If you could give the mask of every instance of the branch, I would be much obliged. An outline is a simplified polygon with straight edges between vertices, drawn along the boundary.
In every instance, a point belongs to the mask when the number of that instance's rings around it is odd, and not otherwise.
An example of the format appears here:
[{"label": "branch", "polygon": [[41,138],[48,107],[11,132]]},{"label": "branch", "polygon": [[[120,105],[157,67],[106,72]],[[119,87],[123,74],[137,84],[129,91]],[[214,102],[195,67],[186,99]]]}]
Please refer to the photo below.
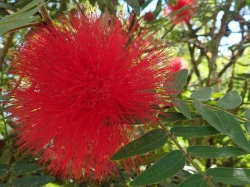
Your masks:
[{"label": "branch", "polygon": [[51,23],[52,21],[52,20],[44,4],[40,9],[40,11],[44,21],[48,23]]},{"label": "branch", "polygon": [[218,77],[221,77],[223,73],[225,73],[228,68],[232,66],[230,65],[233,65],[236,61],[238,59],[239,55],[240,52],[242,53],[244,50],[243,48],[241,51],[236,54],[237,55],[232,56],[229,62],[229,63],[226,64],[222,70],[218,73]]},{"label": "branch", "polygon": [[190,43],[189,42],[188,46],[191,58],[191,62],[193,66],[194,71],[200,83],[201,79],[200,72],[199,73],[198,67],[197,67],[201,60],[202,60],[202,56],[200,55],[197,61],[195,60],[194,55],[194,47],[191,47]]},{"label": "branch", "polygon": [[[192,165],[196,170],[196,171],[202,175],[205,175],[202,171],[200,167],[195,163],[191,157],[184,149],[175,138],[171,132],[160,122],[159,123],[159,124],[163,130],[164,129],[167,132],[168,136],[174,143],[179,149],[180,150],[184,153],[187,159]],[[214,187],[213,183],[209,180],[207,180],[210,187]]]},{"label": "branch", "polygon": [[[213,57],[209,58],[208,65],[209,71],[208,76],[206,82],[206,86],[209,86],[211,77],[213,79],[217,77],[212,77],[213,72],[217,71],[216,70],[216,60],[218,55],[219,45],[223,36],[224,36],[227,24],[228,24],[229,15],[225,12],[224,13],[221,19],[221,26],[220,26],[218,34],[216,34],[216,18],[214,19],[214,23],[211,34],[212,39],[211,42],[211,46],[210,50],[212,54],[212,56]],[[234,0],[227,0],[223,8],[227,10],[229,9],[233,1]],[[218,11],[216,14],[217,15]]]},{"label": "branch", "polygon": [[0,57],[0,71],[2,71],[5,57],[6,57],[8,50],[11,44],[12,40],[14,36],[14,31],[12,34],[11,32],[7,38],[7,40],[2,51],[2,53]]}]

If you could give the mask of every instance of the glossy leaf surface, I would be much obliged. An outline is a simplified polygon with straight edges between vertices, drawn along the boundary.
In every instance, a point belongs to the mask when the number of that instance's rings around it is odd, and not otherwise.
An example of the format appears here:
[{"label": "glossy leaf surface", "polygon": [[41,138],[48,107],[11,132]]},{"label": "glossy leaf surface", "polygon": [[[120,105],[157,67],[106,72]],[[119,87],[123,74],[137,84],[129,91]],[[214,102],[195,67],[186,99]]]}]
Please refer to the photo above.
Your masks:
[{"label": "glossy leaf surface", "polygon": [[152,151],[161,147],[165,144],[168,138],[166,131],[161,129],[154,129],[145,134],[136,140],[133,141],[128,144],[120,149],[120,150],[111,157],[112,160],[118,160],[130,157],[137,155],[140,155]]},{"label": "glossy leaf surface", "polygon": [[183,152],[179,150],[174,150],[176,151],[172,151],[158,160],[155,164],[148,169],[147,169],[143,172],[129,184],[132,186],[141,186],[156,183],[164,179],[174,175],[180,171],[182,170],[185,165],[186,161],[186,158]]}]

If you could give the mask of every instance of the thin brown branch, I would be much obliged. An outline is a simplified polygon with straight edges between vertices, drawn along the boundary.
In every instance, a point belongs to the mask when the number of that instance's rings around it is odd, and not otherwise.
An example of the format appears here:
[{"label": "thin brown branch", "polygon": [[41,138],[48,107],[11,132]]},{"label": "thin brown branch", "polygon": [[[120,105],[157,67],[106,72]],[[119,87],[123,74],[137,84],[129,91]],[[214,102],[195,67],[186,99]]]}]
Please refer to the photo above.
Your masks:
[{"label": "thin brown branch", "polygon": [[[202,175],[205,175],[199,166],[195,163],[191,157],[179,143],[172,133],[160,122],[159,123],[160,127],[166,131],[168,135],[168,136],[172,141],[179,149],[181,151],[185,154],[186,157],[190,164],[194,167],[196,171]],[[208,179],[208,183],[210,187],[214,187],[213,183],[209,180]]]},{"label": "thin brown branch", "polygon": [[246,48],[241,48],[240,50],[239,48],[237,54],[233,55],[232,56],[230,60],[218,74],[218,77],[221,77],[223,74],[224,72],[225,74],[226,70],[234,64],[235,64],[237,59],[242,55],[245,49]]},{"label": "thin brown branch", "polygon": [[[216,69],[216,60],[218,56],[218,52],[220,43],[223,36],[224,36],[230,15],[227,13],[225,11],[221,19],[221,25],[217,34],[216,31],[216,17],[214,20],[214,24],[212,30],[211,36],[212,38],[211,43],[211,47],[210,49],[212,56],[213,57],[209,58],[208,65],[209,73],[208,71],[208,76],[206,82],[206,86],[210,86],[209,85],[211,81],[210,78],[213,82],[214,81],[213,79],[216,79],[217,77],[212,75],[215,75]],[[223,8],[227,10],[229,9],[233,1],[234,0],[227,0]]]},{"label": "thin brown branch", "polygon": [[13,36],[14,38],[14,33],[10,33],[8,37],[7,36],[7,40],[2,51],[2,53],[0,57],[0,71],[2,71],[3,66],[5,57],[6,57],[8,50],[12,42]]},{"label": "thin brown branch", "polygon": [[52,21],[52,20],[49,14],[47,9],[46,8],[44,4],[40,9],[41,14],[43,18],[44,22],[51,23]]},{"label": "thin brown branch", "polygon": [[191,44],[188,44],[189,51],[191,58],[191,62],[193,66],[194,72],[196,75],[199,81],[201,81],[201,78],[200,73],[197,66],[198,66],[198,65],[202,59],[202,56],[199,56],[198,60],[199,62],[196,61],[194,57],[194,47],[191,46]]}]

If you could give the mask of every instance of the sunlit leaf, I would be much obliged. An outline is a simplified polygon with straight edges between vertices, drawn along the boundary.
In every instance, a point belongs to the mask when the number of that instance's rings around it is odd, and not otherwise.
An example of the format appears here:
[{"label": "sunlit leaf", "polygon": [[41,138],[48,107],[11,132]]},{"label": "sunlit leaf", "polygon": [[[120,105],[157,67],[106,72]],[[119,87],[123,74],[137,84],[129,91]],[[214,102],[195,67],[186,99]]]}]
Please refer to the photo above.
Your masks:
[{"label": "sunlit leaf", "polygon": [[208,87],[206,88],[201,88],[198,90],[192,93],[190,97],[195,100],[198,101],[208,101],[210,99],[212,91],[212,88]]},{"label": "sunlit leaf", "polygon": [[146,8],[153,0],[148,0],[144,2],[141,7],[142,9],[142,10]]},{"label": "sunlit leaf", "polygon": [[234,90],[228,93],[218,100],[217,104],[219,107],[224,109],[227,110],[233,109],[237,107],[241,104],[242,100],[240,96],[236,90]]},{"label": "sunlit leaf", "polygon": [[44,4],[44,0],[34,0],[21,9],[14,13],[10,15],[4,16],[0,21],[0,35],[7,33],[7,32],[17,28],[22,27],[32,22],[36,21],[39,17],[40,16],[33,16]]},{"label": "sunlit leaf", "polygon": [[135,12],[139,17],[140,14],[140,6],[137,0],[124,0]]}]

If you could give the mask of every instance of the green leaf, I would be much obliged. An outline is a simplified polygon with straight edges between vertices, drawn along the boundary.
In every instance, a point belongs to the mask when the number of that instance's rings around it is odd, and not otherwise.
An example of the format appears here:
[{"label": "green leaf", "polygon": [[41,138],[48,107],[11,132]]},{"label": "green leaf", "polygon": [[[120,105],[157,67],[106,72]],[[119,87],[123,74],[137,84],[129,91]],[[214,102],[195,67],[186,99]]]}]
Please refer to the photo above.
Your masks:
[{"label": "green leaf", "polygon": [[33,164],[29,164],[16,162],[16,163],[13,164],[13,169],[12,171],[14,175],[17,175],[29,173],[36,170],[40,168],[40,166]]},{"label": "green leaf", "polygon": [[195,100],[198,101],[208,101],[210,99],[212,91],[212,88],[208,87],[206,88],[201,88],[198,90],[192,93],[190,97]]},{"label": "green leaf", "polygon": [[250,122],[246,121],[245,123],[244,121],[244,126],[248,134],[250,134]]},{"label": "green leaf", "polygon": [[2,155],[1,156],[0,160],[0,164],[9,164],[12,158],[13,154],[11,149],[5,149]]},{"label": "green leaf", "polygon": [[140,14],[140,6],[137,0],[124,0],[135,12],[139,17]]},{"label": "green leaf", "polygon": [[47,184],[48,183],[54,181],[54,178],[53,178],[49,176],[24,176],[26,177],[19,178],[13,181],[13,187],[40,187]]},{"label": "green leaf", "polygon": [[240,96],[236,90],[234,90],[228,93],[218,100],[217,105],[221,108],[227,110],[233,109],[237,107],[241,104],[242,100]]},{"label": "green leaf", "polygon": [[10,16],[14,16],[12,17],[17,16],[17,14],[20,14],[29,10],[39,5],[44,3],[44,0],[34,0],[32,1],[22,8],[15,13]]},{"label": "green leaf", "polygon": [[214,128],[210,126],[185,126],[183,127],[175,127],[171,128],[171,134],[172,132],[175,136],[179,136],[187,138],[201,137],[206,136],[210,136],[215,135],[221,133]]},{"label": "green leaf", "polygon": [[0,21],[0,35],[2,35],[6,33],[11,30],[24,26],[32,22],[37,20],[40,17],[38,16],[32,16],[34,17],[24,19],[22,20],[18,20],[11,22],[7,21],[6,23],[1,23]]},{"label": "green leaf", "polygon": [[179,94],[180,92],[181,94],[182,89],[186,83],[187,81],[188,74],[188,70],[184,69],[181,70],[172,74],[168,77],[167,78],[164,84],[164,86],[167,90],[171,91],[170,95],[174,96]]},{"label": "green leaf", "polygon": [[16,8],[13,6],[8,4],[2,3],[0,3],[0,8],[5,8],[3,9],[9,10],[16,11]]},{"label": "green leaf", "polygon": [[249,8],[250,8],[250,0],[246,0],[246,2]]},{"label": "green leaf", "polygon": [[184,181],[178,185],[176,186],[179,187],[207,187],[208,185],[206,179],[205,181],[205,176],[200,174],[194,174],[190,176]]},{"label": "green leaf", "polygon": [[65,3],[61,3],[60,7],[60,11],[66,11],[67,9],[67,4]]},{"label": "green leaf", "polygon": [[250,120],[250,109],[249,109],[244,113],[244,117],[249,120]]},{"label": "green leaf", "polygon": [[[239,76],[246,78],[250,78],[250,74],[248,73],[243,73],[241,74],[236,74]],[[248,0],[249,1],[250,3],[250,0]]]},{"label": "green leaf", "polygon": [[[0,20],[0,35],[4,34],[11,30],[24,26],[32,22],[36,21],[39,17],[39,16],[33,16],[41,7],[42,6],[44,5],[44,1],[42,0],[35,0],[33,1],[18,11],[13,14],[5,16]],[[33,17],[31,17],[32,15]]]},{"label": "green leaf", "polygon": [[152,3],[153,0],[146,0],[148,1],[144,1],[144,2],[141,6],[142,10],[146,8],[150,3]]},{"label": "green leaf", "polygon": [[183,152],[179,150],[174,150],[169,153],[161,158],[152,166],[148,169],[146,170],[142,173],[129,184],[132,186],[141,186],[156,183],[164,179],[172,176],[178,173],[178,172],[182,170],[185,165],[186,161],[186,158]]},{"label": "green leaf", "polygon": [[2,177],[9,172],[9,166],[5,164],[0,164],[0,177]]},{"label": "green leaf", "polygon": [[213,181],[215,181],[227,184],[234,185],[249,185],[250,183],[250,169],[236,168],[210,168],[206,170],[206,174],[210,176]]},{"label": "green leaf", "polygon": [[141,158],[142,162],[140,164],[140,162],[137,164],[142,165],[151,165],[151,164],[156,162],[157,161],[166,154],[165,152],[161,152],[159,153],[149,154],[145,157],[142,156]]},{"label": "green leaf", "polygon": [[[182,114],[183,113],[175,112],[165,112],[158,115],[158,116],[161,120],[166,121],[174,122],[176,121],[187,120],[189,119]],[[200,115],[194,114],[191,113],[191,115],[192,119],[196,119],[201,117]]]},{"label": "green leaf", "polygon": [[189,146],[187,149],[187,151],[191,156],[201,158],[211,158],[226,157],[230,157],[239,156],[247,154],[249,154],[250,153],[240,148],[231,146],[220,147],[204,146],[194,145],[196,146]]},{"label": "green leaf", "polygon": [[179,99],[176,98],[172,100],[173,103],[176,108],[186,117],[190,119],[192,119],[189,107],[188,106],[185,102]]},{"label": "green leaf", "polygon": [[221,122],[224,127],[224,128],[227,132],[228,137],[229,136],[232,141],[240,147],[248,151],[250,151],[250,144],[245,136],[241,127],[238,121],[230,114],[224,111],[218,109],[217,114]]},{"label": "green leaf", "polygon": [[162,0],[158,0],[156,4],[156,7],[153,13],[154,13],[155,17],[158,17],[159,13],[162,12]]},{"label": "green leaf", "polygon": [[[6,16],[1,19],[0,24],[3,22],[9,21],[13,21],[19,19],[25,14],[26,16],[28,15],[32,16],[35,13],[40,9],[40,7],[44,5],[44,0],[33,0],[32,2],[28,4],[24,7],[19,10],[13,14]],[[27,14],[30,10],[31,12],[28,14]]]},{"label": "green leaf", "polygon": [[219,117],[210,109],[206,106],[203,104],[196,101],[192,103],[195,108],[207,122],[211,125],[217,130],[222,133],[227,135],[228,133],[224,128],[220,121]]},{"label": "green leaf", "polygon": [[111,157],[111,160],[118,160],[131,157],[137,155],[141,155],[162,147],[167,141],[168,138],[167,133],[165,130],[159,129],[154,129],[145,134],[136,140],[133,141],[123,147]]}]

